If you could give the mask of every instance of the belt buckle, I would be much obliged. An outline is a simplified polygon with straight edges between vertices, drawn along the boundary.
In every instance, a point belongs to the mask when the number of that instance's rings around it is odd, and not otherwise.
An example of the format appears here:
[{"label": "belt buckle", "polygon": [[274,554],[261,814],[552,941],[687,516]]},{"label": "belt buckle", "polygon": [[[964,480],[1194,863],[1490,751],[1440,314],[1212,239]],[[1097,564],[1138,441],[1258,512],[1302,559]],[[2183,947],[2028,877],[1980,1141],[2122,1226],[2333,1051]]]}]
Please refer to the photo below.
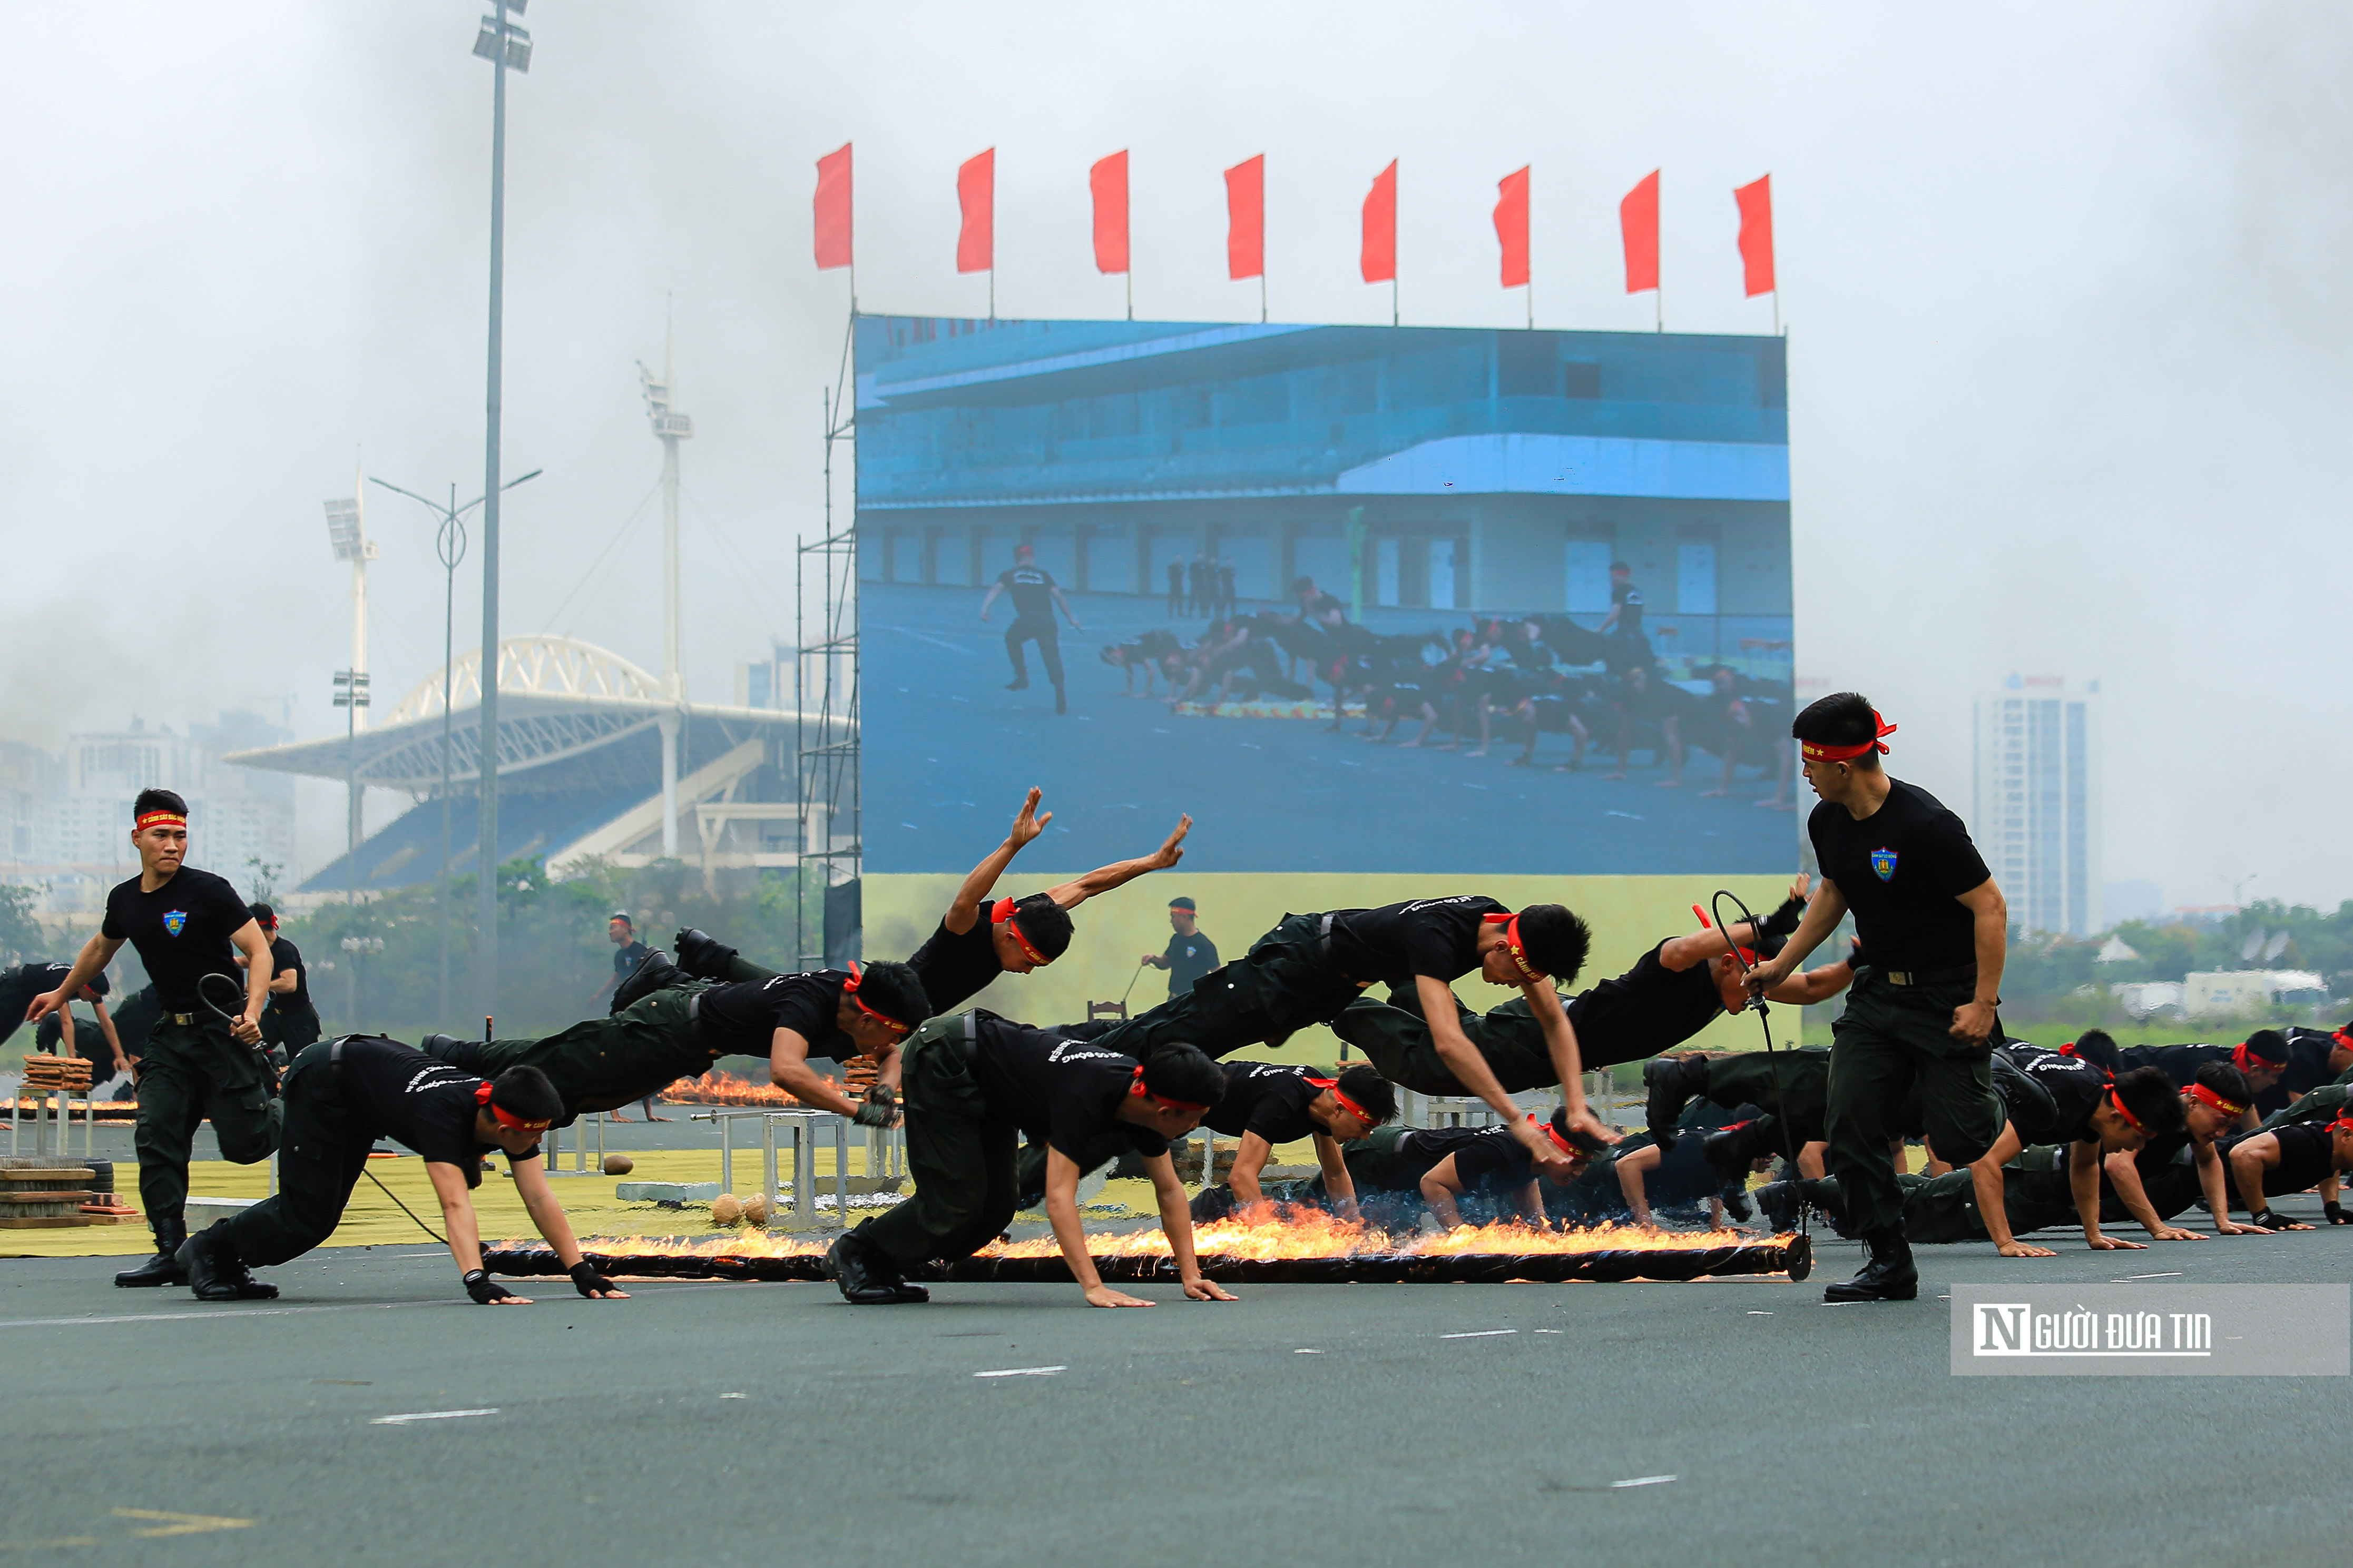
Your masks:
[{"label": "belt buckle", "polygon": [[1913,972],[1905,972],[1887,971],[1884,975],[1891,984],[1898,986],[1909,986],[1914,984]]}]

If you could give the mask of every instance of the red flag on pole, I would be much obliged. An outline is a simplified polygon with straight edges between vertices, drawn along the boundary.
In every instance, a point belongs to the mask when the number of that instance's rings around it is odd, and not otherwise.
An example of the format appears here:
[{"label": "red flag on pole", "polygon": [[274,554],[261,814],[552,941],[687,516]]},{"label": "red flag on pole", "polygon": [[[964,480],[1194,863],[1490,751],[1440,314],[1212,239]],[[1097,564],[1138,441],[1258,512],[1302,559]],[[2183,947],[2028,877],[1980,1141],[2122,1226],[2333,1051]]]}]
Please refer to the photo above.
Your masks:
[{"label": "red flag on pole", "polygon": [[1776,291],[1770,185],[1768,174],[1734,192],[1740,216],[1738,248],[1744,263],[1745,290],[1747,297]]},{"label": "red flag on pole", "polygon": [[1529,285],[1531,279],[1529,226],[1531,168],[1526,166],[1499,181],[1499,199],[1493,216],[1501,247],[1501,285],[1506,289]]},{"label": "red flag on pole", "polygon": [[1264,211],[1263,206],[1264,157],[1262,153],[1224,171],[1229,200],[1229,279],[1236,280],[1264,275]]},{"label": "red flag on pole", "polygon": [[1396,281],[1397,161],[1393,160],[1374,180],[1362,209],[1362,238],[1360,253],[1360,270],[1364,282]]},{"label": "red flag on pole", "polygon": [[1660,172],[1655,170],[1641,181],[1620,202],[1620,214],[1626,271],[1626,290],[1629,294],[1660,288]]},{"label": "red flag on pole", "polygon": [[957,191],[962,217],[956,257],[958,272],[993,271],[993,215],[994,149],[990,148],[960,165],[957,176]]},{"label": "red flag on pole", "polygon": [[1097,161],[1091,168],[1090,184],[1093,205],[1093,248],[1098,271],[1106,274],[1125,274],[1129,269],[1129,222],[1128,152],[1124,150]]},{"label": "red flag on pole", "polygon": [[814,200],[814,246],[816,264],[818,270],[853,266],[852,236],[852,145],[847,145],[818,161],[818,182]]}]

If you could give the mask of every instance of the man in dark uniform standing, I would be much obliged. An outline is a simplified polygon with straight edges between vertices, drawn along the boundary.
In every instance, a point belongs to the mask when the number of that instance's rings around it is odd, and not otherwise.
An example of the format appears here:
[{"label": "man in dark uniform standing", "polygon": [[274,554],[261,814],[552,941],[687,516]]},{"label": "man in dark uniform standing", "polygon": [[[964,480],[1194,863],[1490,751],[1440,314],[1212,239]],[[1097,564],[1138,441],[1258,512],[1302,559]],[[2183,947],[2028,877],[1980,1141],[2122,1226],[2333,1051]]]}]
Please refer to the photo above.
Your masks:
[{"label": "man in dark uniform standing", "polygon": [[[135,1135],[142,1203],[155,1236],[158,1251],[145,1265],[115,1275],[118,1286],[146,1287],[185,1282],[177,1254],[184,1240],[187,1170],[195,1133],[203,1121],[211,1120],[223,1159],[246,1165],[266,1159],[279,1146],[280,1108],[262,1047],[259,1020],[269,1000],[273,961],[261,928],[226,879],[183,864],[188,840],[186,803],[174,792],[147,788],[134,800],[132,841],[141,858],[141,874],[111,889],[100,931],[87,942],[62,984],[35,998],[26,1016],[34,1023],[56,1010],[108,966],[126,941],[135,948],[152,981],[162,1016],[147,1037],[142,1053]],[[199,976],[234,973],[242,952],[247,1003],[229,1023],[210,1013],[199,994]]]},{"label": "man in dark uniform standing", "polygon": [[1047,676],[1056,694],[1056,713],[1067,712],[1064,670],[1060,654],[1055,609],[1058,605],[1075,631],[1084,631],[1050,574],[1036,565],[1034,549],[1025,542],[1016,549],[1016,564],[1003,572],[986,594],[979,618],[987,623],[991,608],[1000,594],[1010,594],[1017,616],[1005,635],[1005,644],[1015,678],[1005,689],[1024,690],[1029,684],[1022,644],[1035,640]]},{"label": "man in dark uniform standing", "polygon": [[1200,978],[1219,966],[1220,962],[1215,943],[1198,929],[1196,901],[1187,896],[1170,900],[1168,916],[1173,934],[1163,953],[1142,955],[1143,964],[1168,972],[1168,995],[1175,996],[1190,990]]},{"label": "man in dark uniform standing", "polygon": [[592,995],[591,1001],[600,1000],[628,979],[649,956],[651,949],[637,935],[632,918],[624,911],[617,911],[607,921],[607,940],[616,949],[612,961],[612,973]]},{"label": "man in dark uniform standing", "polygon": [[1821,879],[1805,916],[1780,955],[1754,972],[1751,988],[1766,994],[1785,982],[1851,909],[1869,958],[1834,1028],[1827,1111],[1828,1160],[1854,1228],[1870,1250],[1866,1267],[1852,1280],[1830,1285],[1824,1298],[1831,1302],[1911,1300],[1918,1293],[1890,1147],[1898,1107],[1916,1089],[1926,1131],[1941,1157],[1957,1167],[1977,1161],[2000,1132],[2000,1111],[1991,1094],[1990,1041],[1997,1038],[2000,983],[2006,957],[2007,904],[1958,817],[1917,786],[1892,779],[1878,763],[1892,727],[1857,693],[1841,692],[1811,703],[1791,725],[1806,778],[1821,800],[1808,820]]},{"label": "man in dark uniform standing", "polygon": [[506,1152],[515,1187],[539,1232],[566,1267],[581,1296],[624,1300],[624,1293],[586,1262],[549,1184],[540,1154],[540,1139],[561,1108],[549,1080],[530,1067],[509,1068],[493,1082],[478,1079],[396,1042],[377,1037],[348,1036],[306,1047],[287,1075],[283,1185],[274,1196],[187,1239],[178,1256],[194,1292],[202,1300],[275,1299],[278,1288],[251,1279],[250,1268],[289,1262],[327,1241],[339,1223],[376,1140],[390,1137],[420,1155],[441,1207],[449,1248],[467,1293],[477,1304],[531,1304],[491,1281],[482,1267],[478,1224],[469,1194],[480,1183],[484,1152]]},{"label": "man in dark uniform standing", "polygon": [[321,1021],[308,990],[307,968],[295,943],[279,935],[279,921],[269,904],[256,901],[248,908],[269,943],[272,963],[269,1002],[260,1019],[264,1041],[290,1058],[321,1037]]}]

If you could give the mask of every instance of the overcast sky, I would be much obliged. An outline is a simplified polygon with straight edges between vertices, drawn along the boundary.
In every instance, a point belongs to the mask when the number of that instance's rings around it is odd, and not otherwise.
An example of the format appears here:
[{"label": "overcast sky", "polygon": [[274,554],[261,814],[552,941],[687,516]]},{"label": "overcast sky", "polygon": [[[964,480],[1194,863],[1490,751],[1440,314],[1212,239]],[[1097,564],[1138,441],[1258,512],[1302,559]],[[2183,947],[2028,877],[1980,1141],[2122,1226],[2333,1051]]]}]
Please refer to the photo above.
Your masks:
[{"label": "overcast sky", "polygon": [[[1967,810],[1970,700],[2014,669],[2103,682],[2105,877],[2155,879],[2175,904],[2263,894],[2332,903],[2353,893],[2353,846],[2334,815],[2346,766],[2345,479],[2353,16],[2323,5],[1948,6],[1337,5],[769,6],[539,0],[527,18],[538,53],[510,95],[506,415],[508,473],[547,469],[509,504],[504,626],[574,634],[659,667],[659,447],[645,426],[634,362],[658,362],[674,300],[680,404],[697,422],[686,456],[689,689],[725,701],[735,665],[791,631],[792,540],[818,516],[819,397],[840,351],[849,284],[810,263],[813,160],[856,142],[860,301],[885,311],[980,314],[986,282],[954,272],[955,163],[997,146],[1000,315],[1117,315],[1122,285],[1092,271],[1085,176],[1095,156],[1131,148],[1138,316],[1255,320],[1256,286],[1224,279],[1222,167],[1266,153],[1270,286],[1276,320],[1385,321],[1388,290],[1356,279],[1356,210],[1372,174],[1399,158],[1402,308],[1409,324],[1516,325],[1524,305],[1495,285],[1494,181],[1532,162],[1537,324],[1647,331],[1652,301],[1620,291],[1614,203],[1645,172],[1663,169],[1665,321],[1672,331],[1769,331],[1769,302],[1741,298],[1731,187],[1771,172],[1789,335],[1800,678],[1865,689],[1903,729],[1892,765]],[[320,502],[351,491],[353,466],[426,492],[480,489],[490,86],[471,3],[345,3],[0,10],[12,416],[1,423],[0,734],[55,746],[69,729],[198,719],[241,705],[327,733],[329,674],[348,660],[346,574],[329,556]],[[441,581],[424,510],[378,493],[373,666],[386,706],[439,664]],[[476,641],[480,583],[470,561],[459,586],[459,647]]]}]

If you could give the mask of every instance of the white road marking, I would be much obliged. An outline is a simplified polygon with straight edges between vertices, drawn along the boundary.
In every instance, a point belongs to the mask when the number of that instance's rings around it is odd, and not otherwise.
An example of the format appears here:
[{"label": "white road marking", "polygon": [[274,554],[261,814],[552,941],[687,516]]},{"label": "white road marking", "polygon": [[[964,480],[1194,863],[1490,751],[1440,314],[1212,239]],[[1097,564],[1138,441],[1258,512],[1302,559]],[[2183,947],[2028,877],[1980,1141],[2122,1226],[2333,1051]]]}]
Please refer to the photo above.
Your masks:
[{"label": "white road marking", "polygon": [[1451,1340],[1483,1337],[1493,1337],[1516,1334],[1519,1331],[1512,1329],[1470,1331],[1442,1334],[1439,1336],[1441,1340]]},{"label": "white road marking", "polygon": [[2124,1277],[2120,1282],[2164,1278],[2171,1278],[2179,1277],[2183,1271],[2169,1271],[2158,1273],[2152,1273]]},{"label": "white road marking", "polygon": [[1776,1315],[1770,1310],[1749,1310],[1746,1315],[1758,1316],[1766,1316]]},{"label": "white road marking", "polygon": [[221,1308],[206,1310],[132,1314],[114,1314],[24,1320],[0,1320],[0,1329],[34,1326],[75,1326],[170,1321],[242,1321],[264,1317],[299,1313],[471,1305],[470,1301],[435,1300],[426,1301],[358,1303],[272,1308]]},{"label": "white road marking", "polygon": [[393,1415],[374,1418],[368,1424],[376,1425],[393,1425],[417,1422],[493,1415],[501,1413],[500,1407],[489,1407]]},{"label": "white road marking", "polygon": [[1609,1484],[1612,1489],[1629,1489],[1671,1483],[1679,1479],[1679,1476],[1671,1474],[1635,1478],[1615,1481]]},{"label": "white road marking", "polygon": [[1547,1329],[1535,1329],[1532,1332],[1543,1334],[1565,1335],[1567,1331],[1558,1330]]},{"label": "white road marking", "polygon": [[988,1379],[1027,1376],[1049,1376],[1058,1374],[1069,1369],[1065,1365],[1041,1366],[995,1370],[977,1372],[972,1375],[976,1379]]},{"label": "white road marking", "polygon": [[1294,1349],[1294,1354],[1312,1355],[1324,1353],[1320,1349]]}]

